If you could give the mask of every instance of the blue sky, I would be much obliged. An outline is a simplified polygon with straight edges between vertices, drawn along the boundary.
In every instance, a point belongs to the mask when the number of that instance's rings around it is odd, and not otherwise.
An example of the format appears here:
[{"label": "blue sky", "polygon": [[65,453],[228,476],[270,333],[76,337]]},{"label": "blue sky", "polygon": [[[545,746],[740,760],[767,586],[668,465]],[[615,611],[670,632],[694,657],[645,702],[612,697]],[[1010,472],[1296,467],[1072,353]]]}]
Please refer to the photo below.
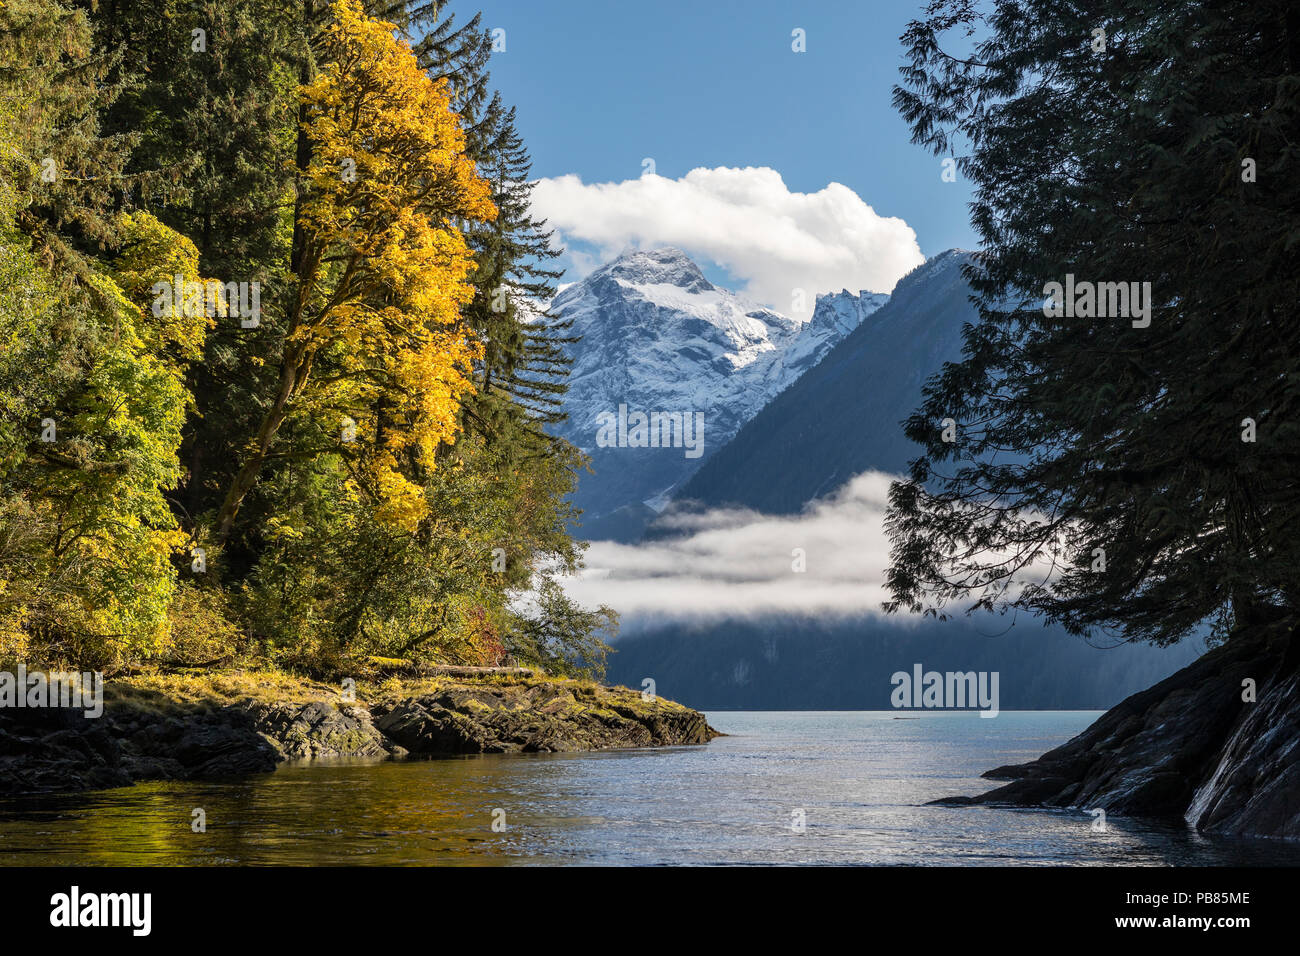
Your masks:
[{"label": "blue sky", "polygon": [[[842,0],[796,4],[762,0],[661,0],[655,4],[583,0],[458,0],[451,7],[461,18],[481,8],[485,27],[505,29],[506,52],[493,55],[492,82],[519,111],[518,121],[540,179],[575,174],[586,184],[635,180],[641,175],[643,158],[653,157],[658,175],[674,180],[697,167],[771,167],[793,193],[816,193],[834,181],[848,187],[881,216],[902,218],[915,232],[921,255],[928,257],[951,247],[972,248],[977,242],[967,220],[968,184],[942,182],[940,159],[909,143],[909,131],[889,103],[903,55],[898,37],[923,0]],[[700,262],[715,279],[737,278],[725,262]],[[792,29],[806,30],[807,53],[792,53]],[[576,249],[591,248],[566,231],[566,244]]]}]

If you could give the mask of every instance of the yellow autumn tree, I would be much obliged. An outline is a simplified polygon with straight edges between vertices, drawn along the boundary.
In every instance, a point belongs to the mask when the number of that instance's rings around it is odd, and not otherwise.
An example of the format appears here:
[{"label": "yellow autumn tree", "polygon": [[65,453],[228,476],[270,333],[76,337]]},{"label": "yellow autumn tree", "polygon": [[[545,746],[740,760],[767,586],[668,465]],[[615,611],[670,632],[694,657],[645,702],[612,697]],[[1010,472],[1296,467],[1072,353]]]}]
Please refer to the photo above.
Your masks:
[{"label": "yellow autumn tree", "polygon": [[472,299],[473,256],[456,224],[494,218],[490,189],[464,151],[464,137],[444,84],[424,74],[408,46],[394,38],[394,25],[367,17],[356,0],[337,0],[331,5],[334,18],[317,45],[318,77],[301,88],[300,163],[288,292],[283,298],[282,339],[277,385],[256,433],[248,444],[216,520],[219,540],[227,539],[242,501],[253,488],[283,426],[293,415],[312,420],[343,443],[356,480],[376,499],[375,517],[396,527],[413,530],[427,509],[421,486],[407,475],[412,460],[431,468],[434,449],[455,440],[459,399],[472,388],[469,372],[482,347],[461,321],[461,308]]}]

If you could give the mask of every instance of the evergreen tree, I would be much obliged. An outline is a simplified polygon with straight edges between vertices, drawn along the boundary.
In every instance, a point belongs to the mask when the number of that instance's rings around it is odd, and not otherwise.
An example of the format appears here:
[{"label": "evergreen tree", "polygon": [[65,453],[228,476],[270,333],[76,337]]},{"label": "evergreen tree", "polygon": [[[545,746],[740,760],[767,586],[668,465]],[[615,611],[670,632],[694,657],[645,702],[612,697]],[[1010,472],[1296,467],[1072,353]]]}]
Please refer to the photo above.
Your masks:
[{"label": "evergreen tree", "polygon": [[[984,244],[970,275],[981,319],[965,333],[965,358],[936,374],[905,430],[925,451],[891,493],[892,607],[942,613],[950,601],[1039,609],[1077,632],[1115,626],[1129,638],[1169,644],[1211,620],[1220,632],[1300,612],[1300,518],[1299,327],[1291,313],[1300,297],[1300,182],[1293,140],[1300,123],[1300,12],[1289,2],[1190,4],[1173,0],[1062,5],[1042,0],[940,0],[903,35],[910,59],[894,97],[918,144],[958,155],[958,169],[974,183],[973,221]],[[1049,283],[1126,283],[1129,309],[1108,289],[1106,310]],[[942,48],[963,30],[975,47],[969,55]]]},{"label": "evergreen tree", "polygon": [[505,570],[495,576],[500,601],[510,594],[528,598],[530,611],[505,617],[500,637],[515,656],[543,667],[599,675],[609,648],[598,636],[616,631],[618,617],[607,607],[585,610],[569,601],[556,579],[580,569],[584,547],[570,536],[578,515],[568,500],[586,460],[579,450],[547,430],[565,419],[562,407],[571,361],[567,347],[577,340],[568,334],[573,323],[548,310],[561,272],[549,266],[561,253],[553,244],[553,233],[531,215],[531,159],[516,126],[516,114],[490,86],[488,67],[496,41],[477,13],[461,25],[441,4],[410,5],[408,22],[426,31],[413,48],[431,76],[449,81],[466,135],[466,149],[490,184],[497,215],[491,222],[466,224],[466,237],[476,254],[475,295],[463,313],[484,347],[474,373],[475,390],[462,401],[462,424],[469,441],[442,451],[469,469],[485,468],[517,485],[511,531],[494,542],[505,555]]},{"label": "evergreen tree", "polygon": [[110,78],[118,57],[94,47],[92,26],[83,12],[50,0],[14,0],[0,7],[0,80],[8,109],[12,110],[8,148],[0,175],[23,199],[16,211],[16,224],[29,237],[39,258],[94,295],[95,284],[89,280],[89,254],[114,246],[118,238],[111,214],[123,192],[142,184],[125,176],[125,167],[135,136],[127,133],[107,134],[101,129],[100,114],[122,91]]},{"label": "evergreen tree", "polygon": [[577,340],[566,334],[573,324],[546,309],[562,272],[546,267],[560,252],[552,246],[553,233],[531,215],[530,157],[514,126],[514,108],[500,115],[497,138],[489,145],[489,159],[481,163],[492,184],[498,219],[470,230],[469,237],[477,252],[476,294],[465,313],[484,342],[485,354],[477,376],[475,397],[465,406],[470,428],[491,437],[513,428],[530,447],[547,446],[552,440],[542,428],[563,421],[562,402],[571,361],[565,346]]},{"label": "evergreen tree", "polygon": [[489,64],[495,41],[477,13],[460,25],[454,15],[443,16],[445,4],[405,4],[408,28],[428,28],[413,48],[431,77],[449,82],[466,132],[466,152],[478,163],[481,174],[491,183],[498,215],[491,223],[467,225],[467,237],[476,252],[475,297],[465,315],[484,343],[484,356],[475,373],[476,392],[464,405],[465,428],[496,443],[519,450],[530,458],[548,454],[555,441],[543,428],[563,421],[561,406],[571,360],[565,347],[577,340],[567,334],[573,324],[546,309],[562,271],[548,267],[560,254],[545,223],[531,217],[531,158],[516,127],[516,114],[490,86]]},{"label": "evergreen tree", "polygon": [[[271,307],[285,290],[289,235],[285,225],[291,205],[298,77],[309,60],[308,37],[313,27],[297,20],[305,12],[279,0],[222,0],[199,7],[184,0],[138,0],[91,5],[101,45],[119,51],[117,75],[124,92],[104,115],[105,129],[136,136],[129,171],[161,180],[154,188],[140,190],[133,201],[196,242],[203,272],[226,281],[258,283],[264,303]],[[279,345],[273,318],[283,310],[267,308],[265,322],[254,330],[227,316],[213,325],[202,360],[190,366],[190,388],[198,404],[187,428],[182,456],[186,464],[185,480],[171,499],[184,526],[196,532],[204,516],[217,508],[234,475],[235,460],[228,450],[256,429],[276,382],[272,372]],[[245,565],[251,558],[247,546],[227,555],[226,564]]]}]

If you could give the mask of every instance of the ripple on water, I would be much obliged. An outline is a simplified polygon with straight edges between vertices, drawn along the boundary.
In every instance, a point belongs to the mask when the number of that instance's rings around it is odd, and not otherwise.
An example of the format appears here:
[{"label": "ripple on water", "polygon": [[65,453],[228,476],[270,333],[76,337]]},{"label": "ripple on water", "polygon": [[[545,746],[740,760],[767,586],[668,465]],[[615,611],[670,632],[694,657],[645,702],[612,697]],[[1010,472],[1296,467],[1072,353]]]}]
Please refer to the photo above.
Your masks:
[{"label": "ripple on water", "polygon": [[[1075,812],[925,806],[938,797],[981,792],[993,785],[978,774],[991,767],[1030,759],[1074,736],[1098,715],[1084,712],[1005,712],[991,722],[970,713],[930,713],[905,722],[879,712],[711,713],[709,722],[727,734],[706,746],[580,754],[492,756],[404,762],[336,761],[291,765],[269,774],[216,782],[156,782],[118,790],[0,801],[0,862],[8,864],[200,865],[273,864],[628,864],[1123,865],[1127,866],[1300,864],[1300,849],[1263,841],[1211,840],[1178,825],[1108,817],[1106,832],[1093,831],[1091,816]],[[192,832],[192,810],[205,811],[207,832]],[[496,810],[504,810],[505,831],[492,830]]]}]

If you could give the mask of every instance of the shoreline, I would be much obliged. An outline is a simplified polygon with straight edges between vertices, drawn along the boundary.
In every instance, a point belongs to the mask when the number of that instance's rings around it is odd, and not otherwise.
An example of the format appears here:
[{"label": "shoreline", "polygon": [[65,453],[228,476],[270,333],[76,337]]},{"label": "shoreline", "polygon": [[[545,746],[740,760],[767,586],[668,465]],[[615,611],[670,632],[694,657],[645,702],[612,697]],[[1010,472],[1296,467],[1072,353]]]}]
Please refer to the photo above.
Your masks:
[{"label": "shoreline", "polygon": [[1118,815],[1181,820],[1206,835],[1300,842],[1300,813],[1294,797],[1300,777],[1300,671],[1300,638],[1290,626],[1241,633],[1166,679],[1111,708],[1074,739],[1028,762],[997,767],[982,774],[985,779],[1006,782],[979,795],[948,797],[933,802],[937,805],[1099,810]]},{"label": "shoreline", "polygon": [[103,715],[95,719],[70,709],[0,709],[0,797],[109,789],[151,780],[200,780],[271,771],[284,762],[338,757],[405,758],[498,753],[547,753],[702,744],[722,734],[710,727],[702,713],[658,697],[646,702],[638,691],[588,681],[523,674],[441,675],[413,681],[392,680],[357,691],[355,702],[323,683],[271,673],[237,671],[199,676],[170,675],[107,681]]}]

